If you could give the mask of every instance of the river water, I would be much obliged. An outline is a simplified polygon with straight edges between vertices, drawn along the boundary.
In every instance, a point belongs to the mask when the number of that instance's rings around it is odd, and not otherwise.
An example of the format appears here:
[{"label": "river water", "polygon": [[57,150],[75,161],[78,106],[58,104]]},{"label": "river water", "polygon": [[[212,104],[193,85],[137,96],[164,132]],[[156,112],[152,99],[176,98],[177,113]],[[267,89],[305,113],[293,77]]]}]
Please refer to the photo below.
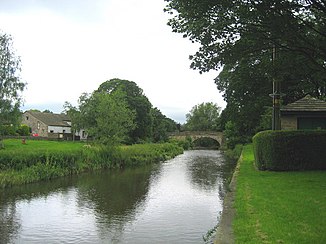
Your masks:
[{"label": "river water", "polygon": [[138,168],[92,173],[45,182],[16,187],[0,191],[0,243],[105,243],[204,243],[203,236],[217,225],[222,207],[222,202],[225,192],[225,183],[233,166],[226,162],[221,151],[199,150],[197,151],[188,151],[169,161]]}]

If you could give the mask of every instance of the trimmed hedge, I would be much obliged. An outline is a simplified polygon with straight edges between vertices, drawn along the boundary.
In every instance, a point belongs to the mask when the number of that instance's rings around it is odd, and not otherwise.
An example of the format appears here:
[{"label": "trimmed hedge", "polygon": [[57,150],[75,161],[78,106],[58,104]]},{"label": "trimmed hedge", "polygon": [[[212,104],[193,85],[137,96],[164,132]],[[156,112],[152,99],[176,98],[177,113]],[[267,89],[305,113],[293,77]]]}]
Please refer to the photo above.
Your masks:
[{"label": "trimmed hedge", "polygon": [[253,138],[254,151],[256,166],[261,170],[287,171],[296,170],[326,170],[326,130],[322,131],[265,131],[257,133]]}]

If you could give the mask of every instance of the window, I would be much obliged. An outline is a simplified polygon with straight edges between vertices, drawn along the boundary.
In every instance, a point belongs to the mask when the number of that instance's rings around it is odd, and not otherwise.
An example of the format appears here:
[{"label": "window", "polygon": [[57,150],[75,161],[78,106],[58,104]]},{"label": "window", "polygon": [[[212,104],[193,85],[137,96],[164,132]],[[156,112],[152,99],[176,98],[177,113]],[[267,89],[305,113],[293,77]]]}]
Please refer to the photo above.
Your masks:
[{"label": "window", "polygon": [[50,130],[50,133],[54,133],[54,131],[52,130]]},{"label": "window", "polygon": [[37,129],[40,129],[40,122],[38,120],[37,125]]},{"label": "window", "polygon": [[29,118],[30,117],[26,116],[26,120],[29,120]]}]

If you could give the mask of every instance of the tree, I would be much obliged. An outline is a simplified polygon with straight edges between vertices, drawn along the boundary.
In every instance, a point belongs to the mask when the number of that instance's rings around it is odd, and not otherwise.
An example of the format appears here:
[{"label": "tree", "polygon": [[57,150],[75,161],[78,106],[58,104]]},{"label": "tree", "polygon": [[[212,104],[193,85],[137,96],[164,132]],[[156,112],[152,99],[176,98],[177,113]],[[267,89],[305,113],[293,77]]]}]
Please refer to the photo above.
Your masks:
[{"label": "tree", "polygon": [[[227,105],[221,116],[221,126],[224,130],[227,121],[232,121],[232,130],[238,130],[241,140],[251,137],[259,125],[261,117],[267,107],[272,105],[268,95],[272,92],[272,79],[281,82],[281,91],[284,95],[282,99],[284,104],[290,103],[308,94],[321,98],[326,98],[326,24],[326,8],[325,1],[291,0],[275,0],[271,1],[257,0],[227,0],[205,1],[179,0],[166,0],[167,4],[166,10],[172,14],[169,24],[175,32],[182,33],[192,41],[200,43],[200,48],[195,54],[190,56],[192,68],[204,72],[214,69],[223,69],[215,80],[218,90],[222,92]],[[272,63],[272,50],[273,46],[277,49],[276,58]]]},{"label": "tree", "polygon": [[[193,61],[192,66],[203,71],[220,68],[231,59],[241,56],[247,56],[261,51],[270,49],[274,46],[286,50],[304,55],[309,63],[314,64],[317,70],[325,70],[324,60],[326,60],[326,54],[325,43],[326,36],[325,32],[326,6],[325,1],[321,0],[312,1],[308,0],[274,0],[270,1],[258,0],[218,0],[214,1],[172,0],[165,0],[167,4],[165,11],[171,13],[172,17],[168,23],[172,28],[176,32],[182,33],[191,40],[202,44],[198,51],[192,58]],[[238,51],[239,55],[233,55],[237,53]]]},{"label": "tree", "polygon": [[[70,119],[71,121],[71,128],[73,137],[73,141],[75,140],[75,136],[76,132],[80,132],[81,129],[83,129],[82,125],[82,121],[81,114],[78,108],[74,106],[70,103],[66,101],[64,104],[64,111]],[[82,94],[81,98],[83,96]]]},{"label": "tree", "polygon": [[186,130],[195,131],[214,131],[218,130],[219,122],[219,117],[221,109],[218,105],[211,102],[206,102],[208,103],[202,103],[198,105],[195,105],[187,115],[186,113],[186,122],[185,126]]},{"label": "tree", "polygon": [[53,112],[48,109],[46,109],[42,111],[44,112],[42,113],[52,113],[53,115]]},{"label": "tree", "polygon": [[[21,69],[20,62],[20,58],[15,55],[13,48],[12,39],[9,35],[0,32],[0,126],[9,125],[19,125],[19,119],[21,114],[19,108],[22,101],[20,92],[24,91],[25,83],[21,82],[20,78],[19,73]],[[0,149],[3,145],[1,138],[2,135],[0,135]]]},{"label": "tree", "polygon": [[152,138],[153,142],[157,142],[166,141],[168,140],[168,132],[173,132],[177,130],[178,130],[176,122],[162,114],[160,110],[157,108],[151,108],[151,113],[153,120]]},{"label": "tree", "polygon": [[119,91],[110,94],[98,91],[94,91],[91,95],[85,93],[80,96],[78,108],[72,106],[66,102],[65,105],[67,114],[72,118],[73,129],[77,131],[83,128],[89,136],[93,138],[98,142],[102,144],[113,146],[126,140],[127,135],[130,130],[134,129],[135,124],[133,122],[135,115],[134,111],[130,110],[125,100],[126,93]]},{"label": "tree", "polygon": [[138,87],[136,83],[131,81],[118,79],[111,79],[101,84],[97,91],[101,92],[105,92],[108,94],[112,94],[119,90],[122,91],[126,94],[125,98],[128,106],[130,109],[135,111],[135,128],[129,132],[130,143],[136,143],[142,141],[150,140],[152,137],[152,131],[153,119],[151,115],[151,110],[152,106],[148,99],[144,94],[142,89]]}]

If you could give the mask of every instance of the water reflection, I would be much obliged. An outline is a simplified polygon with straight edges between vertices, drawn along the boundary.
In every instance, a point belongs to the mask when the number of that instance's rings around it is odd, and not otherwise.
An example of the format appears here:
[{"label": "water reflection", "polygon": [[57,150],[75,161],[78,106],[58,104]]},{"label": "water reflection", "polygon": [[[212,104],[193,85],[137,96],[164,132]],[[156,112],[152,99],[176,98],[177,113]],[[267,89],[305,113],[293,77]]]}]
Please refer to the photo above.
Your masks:
[{"label": "water reflection", "polygon": [[20,224],[19,220],[16,215],[16,208],[14,203],[7,203],[9,204],[1,205],[0,208],[0,243],[9,243],[11,240],[13,236],[17,235],[18,231],[20,228]]},{"label": "water reflection", "polygon": [[126,223],[133,221],[137,212],[143,205],[145,201],[151,179],[158,173],[158,166],[153,165],[139,168],[110,172],[101,173],[98,178],[96,175],[89,175],[83,178],[83,180],[77,183],[78,194],[76,199],[79,207],[85,207],[94,210],[97,226],[101,240],[106,240],[118,242],[121,238]]},{"label": "water reflection", "polygon": [[228,168],[222,154],[217,151],[188,151],[174,159],[164,163],[131,169],[86,174],[76,177],[64,178],[48,182],[44,182],[22,186],[0,191],[0,243],[71,243],[201,243],[203,235],[216,224],[217,216],[222,208],[222,198],[225,191],[224,183],[229,174],[223,171]]},{"label": "water reflection", "polygon": [[200,151],[192,151],[190,157],[189,164],[188,162],[189,171],[191,175],[191,180],[195,187],[198,187],[202,189],[207,191],[214,190],[218,182],[223,182],[222,175],[222,171],[224,163],[224,159],[219,151],[209,150],[202,150]]}]

